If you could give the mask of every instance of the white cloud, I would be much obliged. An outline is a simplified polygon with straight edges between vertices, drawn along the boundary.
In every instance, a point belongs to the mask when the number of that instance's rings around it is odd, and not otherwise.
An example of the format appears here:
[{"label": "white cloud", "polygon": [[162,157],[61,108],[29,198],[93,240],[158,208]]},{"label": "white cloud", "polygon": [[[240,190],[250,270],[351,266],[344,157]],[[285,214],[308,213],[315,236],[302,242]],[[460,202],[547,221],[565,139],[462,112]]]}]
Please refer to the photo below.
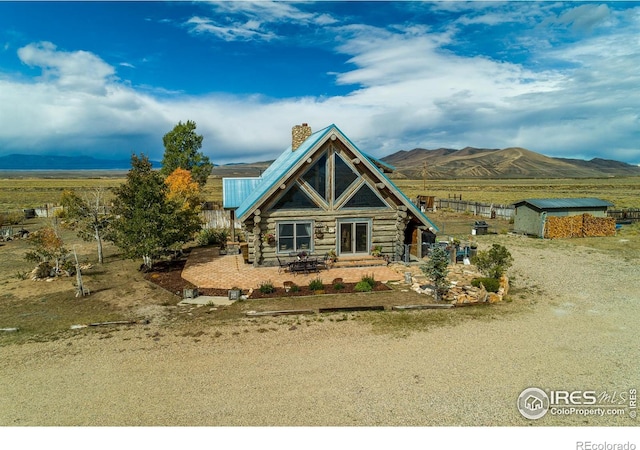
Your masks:
[{"label": "white cloud", "polygon": [[566,11],[557,19],[557,23],[565,25],[571,25],[575,30],[582,31],[589,31],[598,26],[605,25],[610,17],[610,10],[607,5],[602,4],[598,5],[590,4],[585,4]]},{"label": "white cloud", "polygon": [[186,22],[187,27],[196,33],[207,33],[225,41],[252,40],[263,40],[268,41],[278,37],[277,33],[272,27],[285,23],[303,26],[312,25],[324,26],[333,24],[338,21],[330,15],[325,13],[314,13],[306,12],[297,7],[293,3],[276,1],[243,1],[237,2],[224,1],[211,3],[213,12],[210,17],[194,16]]},{"label": "white cloud", "polygon": [[[358,24],[334,28],[340,41],[335,50],[349,57],[348,68],[335,73],[338,85],[357,87],[343,96],[270,99],[260,95],[242,97],[218,94],[190,98],[175,92],[156,94],[162,88],[135,89],[117,79],[115,69],[92,52],[63,51],[48,43],[29,44],[18,51],[22,62],[43,71],[35,83],[0,78],[0,146],[4,149],[49,148],[99,149],[110,156],[144,152],[155,158],[162,157],[162,136],[179,121],[194,120],[205,138],[203,150],[217,163],[272,159],[289,144],[292,125],[307,122],[316,130],[334,122],[364,151],[379,157],[401,149],[475,146],[494,148],[520,146],[554,156],[591,158],[597,156],[636,162],[638,157],[640,99],[633,95],[640,83],[637,68],[640,64],[640,39],[635,31],[640,8],[619,13],[610,11],[605,23],[614,24],[609,31],[563,42],[547,41],[545,49],[530,36],[531,65],[503,62],[486,55],[469,56],[455,53],[449,47],[464,30],[464,23],[436,32],[424,25],[414,24],[381,28]],[[286,3],[269,5],[273,22],[295,7]],[[505,18],[486,14],[474,23],[499,23],[517,19],[511,10]],[[244,23],[248,39],[252,33],[264,32],[259,21],[250,17]],[[225,2],[217,7],[255,11],[264,6],[253,4],[232,5]],[[218,26],[206,18],[192,23],[194,27]],[[544,11],[538,9],[535,16],[541,24],[544,20]],[[320,15],[302,16],[307,20],[323,20]],[[593,17],[605,17],[596,9]]]},{"label": "white cloud", "polygon": [[187,21],[187,25],[191,26],[194,33],[208,33],[226,41],[243,40],[256,39],[269,40],[275,37],[274,33],[261,31],[259,22],[252,20],[242,23],[238,22],[234,22],[224,25],[216,24],[212,19],[195,16],[191,18]]},{"label": "white cloud", "polygon": [[106,81],[115,74],[114,69],[98,57],[88,52],[83,51],[67,52],[57,50],[56,46],[49,42],[34,43],[18,49],[18,55],[22,62],[32,67],[41,67],[44,80],[55,83],[60,89],[71,89],[84,91],[90,93],[100,93]]}]

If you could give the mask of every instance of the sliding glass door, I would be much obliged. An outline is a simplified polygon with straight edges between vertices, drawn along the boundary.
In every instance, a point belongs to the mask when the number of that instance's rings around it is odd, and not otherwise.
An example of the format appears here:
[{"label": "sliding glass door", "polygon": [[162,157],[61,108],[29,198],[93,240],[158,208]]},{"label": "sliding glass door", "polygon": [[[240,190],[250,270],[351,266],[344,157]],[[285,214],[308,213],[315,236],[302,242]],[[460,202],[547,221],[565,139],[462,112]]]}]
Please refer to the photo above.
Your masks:
[{"label": "sliding glass door", "polygon": [[351,220],[347,221],[339,221],[339,246],[338,253],[342,255],[369,254],[370,231],[371,227],[370,221],[358,220]]}]

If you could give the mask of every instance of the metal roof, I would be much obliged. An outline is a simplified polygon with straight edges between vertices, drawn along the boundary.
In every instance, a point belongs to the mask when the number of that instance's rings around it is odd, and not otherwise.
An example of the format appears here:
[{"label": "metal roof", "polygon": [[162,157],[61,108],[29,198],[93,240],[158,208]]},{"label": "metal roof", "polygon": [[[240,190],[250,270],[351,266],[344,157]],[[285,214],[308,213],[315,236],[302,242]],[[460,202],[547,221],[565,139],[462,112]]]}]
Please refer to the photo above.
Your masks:
[{"label": "metal roof", "polygon": [[311,148],[324,137],[331,128],[331,126],[314,133],[308,138],[293,152],[291,145],[263,172],[258,183],[253,190],[238,206],[236,213],[236,217],[241,218],[254,207],[259,200],[272,188],[299,162],[304,159]]},{"label": "metal roof", "polygon": [[260,183],[261,179],[260,177],[248,177],[244,178],[223,178],[222,182],[223,196],[223,208],[237,208],[242,202],[246,198],[255,190],[256,186]]},{"label": "metal roof", "polygon": [[540,198],[538,199],[527,199],[514,203],[516,207],[524,204],[528,204],[541,210],[557,209],[586,208],[605,208],[613,205],[612,203],[596,198]]},{"label": "metal roof", "polygon": [[[324,142],[331,131],[336,132],[358,153],[362,155],[369,168],[376,172],[385,183],[394,193],[412,212],[421,222],[433,228],[435,232],[439,231],[438,227],[418,208],[411,201],[384,173],[384,165],[388,170],[391,166],[361,152],[339,128],[333,124],[314,133],[308,138],[293,152],[290,145],[262,174],[260,178],[252,179],[256,184],[251,187],[251,191],[245,196],[237,207],[236,216],[240,220],[254,208],[259,206],[259,202],[270,190],[274,189],[287,174],[294,169],[301,161],[305,160],[318,144]],[[231,207],[224,203],[225,208]],[[243,198],[237,195],[238,200]]]}]

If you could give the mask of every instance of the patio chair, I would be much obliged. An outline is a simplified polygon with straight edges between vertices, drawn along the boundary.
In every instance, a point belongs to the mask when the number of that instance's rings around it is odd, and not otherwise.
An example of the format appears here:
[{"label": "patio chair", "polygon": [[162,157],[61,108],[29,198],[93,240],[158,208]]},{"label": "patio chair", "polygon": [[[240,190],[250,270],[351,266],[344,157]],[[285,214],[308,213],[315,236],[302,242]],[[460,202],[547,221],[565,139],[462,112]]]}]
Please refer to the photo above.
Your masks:
[{"label": "patio chair", "polygon": [[277,256],[276,256],[278,263],[278,273],[282,273],[280,272],[284,270],[286,271],[289,267],[290,266],[288,262],[284,262]]},{"label": "patio chair", "polygon": [[327,270],[329,269],[329,265],[328,260],[329,260],[329,256],[328,254],[324,254],[326,255],[320,260],[319,258],[317,261],[317,269],[322,270]]}]

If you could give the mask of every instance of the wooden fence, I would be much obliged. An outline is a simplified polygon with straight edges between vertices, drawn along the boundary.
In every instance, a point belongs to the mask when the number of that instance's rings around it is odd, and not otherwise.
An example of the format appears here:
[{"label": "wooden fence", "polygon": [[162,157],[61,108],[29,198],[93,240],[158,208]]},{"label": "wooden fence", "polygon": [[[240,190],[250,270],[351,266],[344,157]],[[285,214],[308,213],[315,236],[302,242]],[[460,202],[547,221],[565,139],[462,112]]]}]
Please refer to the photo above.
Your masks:
[{"label": "wooden fence", "polygon": [[509,220],[513,218],[515,214],[515,207],[511,205],[488,204],[476,202],[464,201],[456,199],[436,199],[433,206],[437,209],[448,209],[457,212],[465,212],[474,215],[489,218],[497,218],[507,220]]},{"label": "wooden fence", "polygon": [[636,222],[640,221],[640,209],[636,208],[637,209],[625,209],[611,210],[607,210],[608,217],[612,217],[616,219],[617,222],[626,221]]},{"label": "wooden fence", "polygon": [[[202,210],[200,214],[203,219],[204,223],[203,228],[222,228],[229,229],[231,222],[230,215],[230,211],[221,209],[206,209]],[[235,228],[237,229],[241,228],[241,223],[235,219]]]}]

